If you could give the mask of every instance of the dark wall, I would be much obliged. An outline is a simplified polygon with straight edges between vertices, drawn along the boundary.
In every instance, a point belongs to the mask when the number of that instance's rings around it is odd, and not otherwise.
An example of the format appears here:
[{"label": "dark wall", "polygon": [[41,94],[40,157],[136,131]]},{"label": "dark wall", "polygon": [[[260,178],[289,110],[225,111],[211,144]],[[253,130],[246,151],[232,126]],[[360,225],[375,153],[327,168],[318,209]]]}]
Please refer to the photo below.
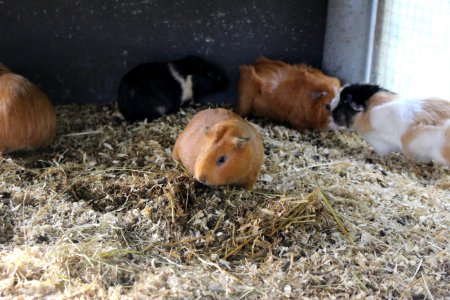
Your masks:
[{"label": "dark wall", "polygon": [[0,1],[0,61],[16,72],[24,75],[40,85],[54,103],[77,103],[114,101],[120,77],[129,69],[140,62],[177,59],[188,54],[197,54],[222,66],[232,82],[228,91],[208,100],[235,102],[239,65],[252,62],[256,56],[263,55],[295,63],[304,62],[320,67],[322,56],[327,4],[327,0],[226,0],[218,1],[196,0],[139,0],[129,1],[115,0],[41,1],[19,0]]}]

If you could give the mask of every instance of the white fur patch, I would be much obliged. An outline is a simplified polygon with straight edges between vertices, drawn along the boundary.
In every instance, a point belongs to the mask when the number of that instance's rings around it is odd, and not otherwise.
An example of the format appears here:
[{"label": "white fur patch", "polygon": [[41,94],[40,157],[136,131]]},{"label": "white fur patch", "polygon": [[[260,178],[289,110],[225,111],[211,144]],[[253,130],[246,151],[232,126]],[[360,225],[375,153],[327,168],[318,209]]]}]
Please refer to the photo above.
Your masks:
[{"label": "white fur patch", "polygon": [[350,85],[348,84],[347,84],[343,86],[338,90],[337,87],[333,87],[333,88],[335,92],[335,96],[331,101],[329,105],[330,105],[330,111],[332,111],[336,108],[340,101],[340,97],[341,91],[346,87]]},{"label": "white fur patch", "polygon": [[339,103],[340,99],[340,93],[337,93],[333,99],[331,101],[329,105],[330,105],[330,111],[332,111],[336,108]]},{"label": "white fur patch", "polygon": [[415,119],[415,114],[421,111],[423,106],[423,100],[399,98],[394,101],[379,105],[370,110],[370,119],[373,130],[364,136],[368,143],[372,145],[375,151],[380,155],[385,155],[391,152],[398,151],[403,151],[402,147],[401,138],[413,123]]},{"label": "white fur patch", "polygon": [[183,78],[178,72],[173,65],[169,63],[169,70],[172,76],[180,83],[182,91],[182,95],[181,104],[193,98],[193,88],[192,75],[188,75],[186,79]]},{"label": "white fur patch", "polygon": [[436,127],[427,129],[418,133],[411,141],[408,146],[408,151],[414,155],[416,159],[421,160],[425,160],[432,159],[440,163],[444,164],[448,164],[441,152],[444,146],[449,143],[445,136],[445,130],[449,126],[442,128]]}]

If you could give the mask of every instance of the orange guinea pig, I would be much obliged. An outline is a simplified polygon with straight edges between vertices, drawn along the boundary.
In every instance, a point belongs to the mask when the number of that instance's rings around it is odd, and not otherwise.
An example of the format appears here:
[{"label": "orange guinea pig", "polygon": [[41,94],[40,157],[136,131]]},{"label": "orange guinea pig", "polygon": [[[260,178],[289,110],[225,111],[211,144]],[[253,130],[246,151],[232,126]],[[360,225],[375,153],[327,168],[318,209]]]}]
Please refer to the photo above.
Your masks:
[{"label": "orange guinea pig", "polygon": [[244,117],[251,114],[268,118],[276,121],[289,123],[294,129],[317,129],[336,128],[325,106],[331,102],[340,87],[340,82],[337,78],[328,76],[321,71],[305,64],[290,65],[281,61],[273,60],[260,56],[253,65],[245,65],[240,67],[239,97],[237,107],[237,113]]},{"label": "orange guinea pig", "polygon": [[35,85],[25,78],[17,74],[12,73],[6,66],[0,63],[0,154],[20,150],[31,150],[42,146],[46,146],[50,144],[55,136],[56,122],[56,114],[53,106],[45,94]]},{"label": "orange guinea pig", "polygon": [[191,174],[200,182],[207,185],[218,186],[226,185],[241,186],[248,190],[252,190],[260,171],[263,160],[264,152],[261,136],[251,124],[236,114],[226,109],[220,108],[216,109],[208,109],[198,112],[191,120],[178,138],[173,149],[173,159],[181,161]]}]

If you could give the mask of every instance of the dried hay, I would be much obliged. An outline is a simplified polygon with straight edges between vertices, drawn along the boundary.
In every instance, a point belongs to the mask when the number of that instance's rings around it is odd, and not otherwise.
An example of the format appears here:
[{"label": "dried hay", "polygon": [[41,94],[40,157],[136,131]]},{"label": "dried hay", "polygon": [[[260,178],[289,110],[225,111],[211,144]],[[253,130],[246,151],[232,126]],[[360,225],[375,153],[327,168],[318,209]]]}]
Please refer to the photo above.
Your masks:
[{"label": "dried hay", "polygon": [[181,166],[171,159],[171,149],[178,135],[199,107],[190,108],[150,123],[126,124],[112,105],[98,106],[72,106],[57,106],[59,120],[58,137],[52,147],[38,152],[9,155],[0,160],[0,296],[10,299],[20,296],[31,298],[99,298],[110,299],[161,298],[351,298],[362,299],[371,298],[436,299],[448,297],[450,288],[449,229],[450,169],[427,163],[414,163],[397,154],[384,158],[377,157],[362,139],[350,132],[297,131],[259,119],[253,119],[264,140],[266,156],[261,175],[253,192],[232,188],[209,188],[196,183]]}]

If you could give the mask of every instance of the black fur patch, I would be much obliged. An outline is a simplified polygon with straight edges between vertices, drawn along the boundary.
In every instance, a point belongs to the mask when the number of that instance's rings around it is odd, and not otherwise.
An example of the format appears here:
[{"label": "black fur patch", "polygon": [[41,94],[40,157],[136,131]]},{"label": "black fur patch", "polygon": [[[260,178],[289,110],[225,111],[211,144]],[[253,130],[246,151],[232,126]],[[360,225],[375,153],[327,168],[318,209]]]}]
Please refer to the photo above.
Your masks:
[{"label": "black fur patch", "polygon": [[118,106],[120,111],[128,121],[133,121],[146,119],[150,121],[167,114],[177,112],[180,108],[182,100],[182,87],[170,71],[169,64],[176,70],[185,81],[189,75],[192,76],[193,92],[194,97],[206,95],[220,90],[226,87],[227,81],[221,70],[217,67],[199,57],[193,56],[188,56],[184,58],[170,62],[156,62],[141,64],[135,67],[123,76],[119,87],[118,98]]},{"label": "black fur patch", "polygon": [[150,121],[162,116],[157,109],[158,105],[164,107],[167,113],[178,110],[181,103],[182,90],[180,85],[171,74],[169,69],[167,63],[146,63],[137,66],[124,75],[120,84],[118,96],[118,105],[119,109],[126,119],[130,121],[142,120],[146,118]]}]

